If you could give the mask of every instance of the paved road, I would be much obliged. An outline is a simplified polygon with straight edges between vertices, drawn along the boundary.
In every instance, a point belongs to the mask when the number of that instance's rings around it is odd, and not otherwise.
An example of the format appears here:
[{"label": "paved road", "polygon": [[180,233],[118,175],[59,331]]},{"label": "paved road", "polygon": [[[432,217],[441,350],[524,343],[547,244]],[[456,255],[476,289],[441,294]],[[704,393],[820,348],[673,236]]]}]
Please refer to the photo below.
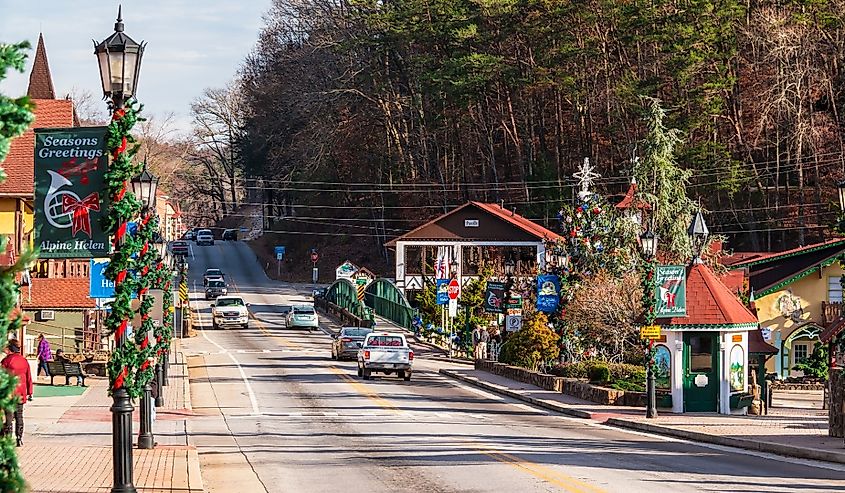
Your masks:
[{"label": "paved road", "polygon": [[232,285],[250,303],[254,319],[248,329],[210,330],[208,302],[194,301],[204,324],[200,336],[183,343],[191,368],[193,406],[198,416],[189,422],[191,436],[200,453],[206,487],[210,492],[531,492],[560,491],[586,493],[604,492],[709,491],[754,492],[845,491],[845,467],[790,460],[634,433],[557,415],[460,385],[435,373],[445,362],[421,357],[411,383],[387,376],[366,382],[356,377],[353,362],[332,362],[326,333],[284,329],[283,312],[292,302],[305,299],[303,290],[266,279],[246,244],[219,243],[212,247],[195,247],[191,265],[192,279],[201,285],[201,274],[208,266],[224,269]]}]

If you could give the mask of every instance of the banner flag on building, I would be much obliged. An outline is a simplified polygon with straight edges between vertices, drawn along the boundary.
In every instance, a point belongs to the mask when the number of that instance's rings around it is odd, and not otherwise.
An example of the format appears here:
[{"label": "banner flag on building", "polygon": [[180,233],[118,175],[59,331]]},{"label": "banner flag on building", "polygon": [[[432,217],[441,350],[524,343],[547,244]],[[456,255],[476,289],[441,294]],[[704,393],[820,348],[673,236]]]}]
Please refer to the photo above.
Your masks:
[{"label": "banner flag on building", "polygon": [[35,224],[36,244],[40,251],[40,258],[83,258],[106,257],[109,252],[108,240],[100,225],[100,220],[107,210],[106,197],[100,193],[105,189],[104,177],[108,164],[106,137],[107,127],[77,127],[58,129],[35,129]]},{"label": "banner flag on building", "polygon": [[537,310],[546,313],[554,313],[557,309],[559,304],[560,278],[556,275],[539,275],[537,278]]},{"label": "banner flag on building", "polygon": [[675,317],[681,317],[686,316],[686,267],[682,265],[667,265],[656,267],[655,276],[656,285],[654,295],[656,300],[655,315],[658,318]]},{"label": "banner flag on building", "polygon": [[504,313],[504,300],[505,284],[501,282],[493,282],[487,281],[483,304],[484,311],[490,313]]},{"label": "banner flag on building", "polygon": [[441,305],[446,305],[449,303],[448,290],[449,279],[436,279],[436,304]]}]

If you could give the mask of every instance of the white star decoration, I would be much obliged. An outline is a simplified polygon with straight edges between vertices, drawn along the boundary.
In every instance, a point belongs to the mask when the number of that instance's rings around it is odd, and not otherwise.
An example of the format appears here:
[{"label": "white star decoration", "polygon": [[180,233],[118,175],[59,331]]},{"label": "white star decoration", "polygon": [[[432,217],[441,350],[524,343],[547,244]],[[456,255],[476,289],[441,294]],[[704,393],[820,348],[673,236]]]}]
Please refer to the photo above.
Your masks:
[{"label": "white star decoration", "polygon": [[593,171],[594,169],[591,165],[588,157],[585,157],[582,165],[579,170],[572,175],[578,179],[580,190],[578,193],[579,198],[583,199],[591,194],[590,189],[595,179],[600,177],[601,175]]}]

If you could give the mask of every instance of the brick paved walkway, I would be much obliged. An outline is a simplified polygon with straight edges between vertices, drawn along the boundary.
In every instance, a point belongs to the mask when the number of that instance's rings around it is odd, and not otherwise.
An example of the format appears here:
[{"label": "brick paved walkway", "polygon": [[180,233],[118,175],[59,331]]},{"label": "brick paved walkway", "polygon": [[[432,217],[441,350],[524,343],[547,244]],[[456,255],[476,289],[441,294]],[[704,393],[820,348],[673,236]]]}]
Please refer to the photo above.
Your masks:
[{"label": "brick paved walkway", "polygon": [[[106,379],[85,379],[91,385],[82,396],[40,398],[27,405],[24,446],[18,449],[23,473],[33,493],[108,493],[112,485],[111,415]],[[203,489],[196,449],[188,444],[185,422],[192,414],[186,366],[181,353],[173,353],[170,368],[169,385],[164,387],[165,406],[157,409],[154,430],[157,447],[151,450],[134,449],[133,456],[135,466],[134,483],[140,493],[201,493]],[[136,402],[133,432],[137,437],[139,415]]]},{"label": "brick paved walkway", "polygon": [[807,458],[815,458],[845,463],[845,440],[829,437],[827,430],[827,411],[802,408],[778,408],[769,416],[729,416],[707,413],[695,413],[675,414],[664,412],[656,419],[646,419],[642,408],[601,405],[512,380],[483,371],[471,369],[454,369],[441,372],[493,391],[521,399],[562,412],[614,425],[673,435],[691,439],[750,448],[750,443],[759,443],[765,446],[755,449]]}]

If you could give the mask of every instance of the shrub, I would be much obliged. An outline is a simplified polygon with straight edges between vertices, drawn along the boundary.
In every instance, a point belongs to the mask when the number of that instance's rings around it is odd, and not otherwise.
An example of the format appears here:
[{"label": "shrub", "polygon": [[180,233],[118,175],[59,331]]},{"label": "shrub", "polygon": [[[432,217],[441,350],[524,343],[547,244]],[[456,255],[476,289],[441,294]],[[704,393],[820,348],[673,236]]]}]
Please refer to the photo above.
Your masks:
[{"label": "shrub", "polygon": [[541,363],[557,359],[559,352],[558,342],[559,336],[548,327],[547,317],[541,313],[536,313],[532,318],[526,321],[522,329],[510,335],[502,346],[499,358],[501,362],[522,367],[535,371]]},{"label": "shrub", "polygon": [[591,382],[599,383],[603,384],[611,380],[611,374],[610,370],[607,365],[601,364],[596,364],[589,369],[588,377]]}]

